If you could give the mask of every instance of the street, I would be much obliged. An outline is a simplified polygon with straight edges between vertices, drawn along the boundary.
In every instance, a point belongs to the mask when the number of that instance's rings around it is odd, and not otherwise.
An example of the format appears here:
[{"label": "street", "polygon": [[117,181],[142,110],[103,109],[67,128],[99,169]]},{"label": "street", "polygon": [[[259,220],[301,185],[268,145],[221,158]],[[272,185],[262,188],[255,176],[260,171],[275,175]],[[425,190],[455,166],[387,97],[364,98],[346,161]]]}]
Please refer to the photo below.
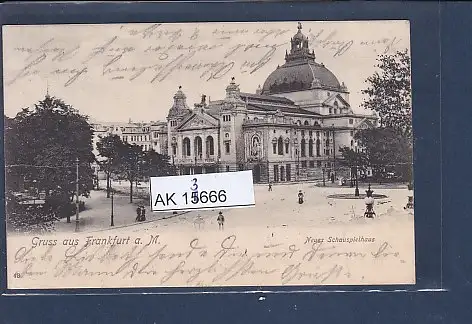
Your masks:
[{"label": "street", "polygon": [[[226,230],[233,230],[246,227],[261,228],[297,227],[304,228],[367,223],[372,222],[412,222],[412,210],[403,210],[412,191],[402,187],[398,189],[374,189],[374,194],[385,194],[387,198],[376,200],[374,208],[377,216],[374,220],[367,220],[363,217],[365,206],[363,199],[332,199],[327,197],[333,194],[352,193],[355,189],[347,187],[320,187],[313,183],[273,185],[273,191],[269,192],[267,185],[255,185],[256,206],[251,208],[223,209]],[[186,230],[218,230],[217,217],[219,210],[206,210],[174,213],[168,212],[162,212],[156,213],[150,212],[149,202],[143,199],[133,198],[133,204],[129,204],[128,183],[123,182],[120,187],[113,183],[114,189],[122,193],[114,193],[114,227],[110,227],[111,217],[111,199],[106,197],[106,191],[92,191],[90,198],[86,199],[86,210],[80,213],[80,232],[105,231],[130,226],[134,228],[150,228],[159,227],[163,229],[175,231]],[[73,217],[70,225],[63,219],[55,224],[56,232],[71,232],[75,230],[75,220]],[[143,204],[146,208],[146,222],[140,223],[135,222],[137,206]],[[297,195],[299,190],[304,191],[305,201],[302,205],[298,204]],[[138,189],[142,198],[147,189],[144,184]],[[361,189],[361,195],[366,190]]]}]

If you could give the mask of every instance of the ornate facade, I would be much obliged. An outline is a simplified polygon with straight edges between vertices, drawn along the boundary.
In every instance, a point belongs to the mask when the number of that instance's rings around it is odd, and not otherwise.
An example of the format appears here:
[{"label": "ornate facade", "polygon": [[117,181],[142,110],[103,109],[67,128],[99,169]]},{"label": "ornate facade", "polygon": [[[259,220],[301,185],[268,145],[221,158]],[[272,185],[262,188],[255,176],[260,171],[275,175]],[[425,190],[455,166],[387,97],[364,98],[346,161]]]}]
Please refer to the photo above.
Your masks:
[{"label": "ornate facade", "polygon": [[180,86],[174,97],[174,102],[168,113],[167,123],[109,125],[107,130],[120,135],[124,141],[140,145],[145,149],[152,149],[169,156],[181,174],[191,174],[253,170],[254,182],[280,182],[304,180],[339,175],[350,176],[339,167],[340,147],[357,147],[353,137],[356,129],[376,126],[378,116],[355,114],[349,103],[349,90],[324,64],[317,62],[314,51],[310,50],[308,39],[302,32],[302,27],[299,23],[297,33],[291,38],[291,49],[285,53],[285,63],[272,72],[254,94],[241,92],[234,78],[229,82],[224,99],[207,102],[205,95],[192,109],[188,106],[184,92]]},{"label": "ornate facade", "polygon": [[345,146],[352,147],[356,146],[353,136],[356,129],[375,126],[378,118],[374,115],[355,114],[349,104],[349,92],[344,83],[340,83],[334,74],[321,63],[317,63],[314,51],[310,51],[307,37],[303,35],[300,23],[298,31],[292,39],[290,52],[286,52],[285,63],[270,74],[263,85],[255,94],[243,93],[233,78],[226,88],[226,97],[221,100],[206,102],[206,97],[202,95],[202,101],[191,109],[186,102],[186,97],[180,86],[174,97],[174,103],[170,110],[167,118],[168,154],[183,174],[253,170],[255,182],[278,182],[303,180],[342,173],[337,163],[341,157],[338,148]]}]

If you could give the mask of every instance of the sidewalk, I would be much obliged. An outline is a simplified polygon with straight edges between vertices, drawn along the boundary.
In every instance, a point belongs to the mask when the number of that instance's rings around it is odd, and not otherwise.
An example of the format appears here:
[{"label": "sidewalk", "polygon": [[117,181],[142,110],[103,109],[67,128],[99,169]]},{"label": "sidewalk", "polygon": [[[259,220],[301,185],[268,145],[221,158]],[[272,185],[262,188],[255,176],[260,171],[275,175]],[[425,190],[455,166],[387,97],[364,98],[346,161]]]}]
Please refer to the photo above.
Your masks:
[{"label": "sidewalk", "polygon": [[[90,198],[84,199],[86,209],[79,213],[79,224],[81,232],[89,232],[113,228],[111,226],[111,198],[106,198],[106,191],[92,191]],[[155,221],[161,219],[177,216],[171,212],[156,213],[150,212],[149,202],[137,198],[133,198],[133,203],[129,203],[129,195],[115,193],[113,200],[114,228],[138,224],[135,220],[137,215],[136,212],[137,205],[144,205],[146,212],[146,221]],[[67,223],[65,218],[55,223],[55,228],[57,232],[71,232],[75,231],[75,215],[71,217],[71,223]]]}]

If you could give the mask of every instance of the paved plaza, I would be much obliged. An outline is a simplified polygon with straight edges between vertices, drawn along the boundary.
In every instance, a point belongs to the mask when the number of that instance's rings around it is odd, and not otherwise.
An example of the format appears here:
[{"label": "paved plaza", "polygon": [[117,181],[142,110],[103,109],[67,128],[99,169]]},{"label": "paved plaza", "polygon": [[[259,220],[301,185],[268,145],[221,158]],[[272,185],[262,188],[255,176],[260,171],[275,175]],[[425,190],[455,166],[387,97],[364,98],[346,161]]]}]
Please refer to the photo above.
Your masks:
[{"label": "paved plaza", "polygon": [[[383,194],[388,198],[376,199],[374,210],[378,216],[372,220],[368,220],[363,217],[365,206],[363,199],[333,199],[327,197],[333,194],[350,194],[354,193],[354,188],[346,187],[321,186],[315,183],[273,185],[273,191],[268,191],[267,185],[255,185],[255,194],[256,206],[248,208],[222,209],[225,219],[225,229],[229,231],[248,227],[264,229],[289,227],[309,228],[314,227],[335,227],[339,225],[396,222],[405,222],[413,224],[413,211],[404,209],[409,196],[412,192],[407,190],[406,186],[373,187],[375,194]],[[113,185],[115,189],[121,192],[114,195],[113,203],[114,215],[114,227],[110,227],[111,217],[111,199],[106,197],[106,191],[92,191],[90,198],[86,199],[87,209],[80,213],[80,232],[108,231],[118,229],[122,230],[127,227],[131,229],[150,228],[159,228],[163,230],[181,231],[196,230],[218,230],[218,225],[216,220],[219,210],[203,210],[187,212],[179,212],[175,215],[171,212],[150,212],[148,200],[135,198],[133,203],[129,204],[129,197],[126,193],[129,184],[122,181],[121,186],[117,183]],[[70,225],[63,219],[55,224],[55,232],[73,232],[75,228],[74,216]],[[142,223],[136,223],[136,207],[141,204],[146,206],[146,221]],[[297,196],[299,189],[305,193],[305,201],[302,205],[298,204]],[[138,196],[144,197],[147,190],[145,183],[138,190]],[[364,194],[365,188],[360,188],[360,192]]]}]

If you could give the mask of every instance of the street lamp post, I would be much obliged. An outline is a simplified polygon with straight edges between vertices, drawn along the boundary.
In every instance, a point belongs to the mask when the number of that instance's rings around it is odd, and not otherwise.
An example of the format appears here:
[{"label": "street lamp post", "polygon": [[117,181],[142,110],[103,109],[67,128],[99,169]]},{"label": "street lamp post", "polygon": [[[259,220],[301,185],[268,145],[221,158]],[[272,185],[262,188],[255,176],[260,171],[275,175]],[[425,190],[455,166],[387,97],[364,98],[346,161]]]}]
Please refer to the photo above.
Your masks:
[{"label": "street lamp post", "polygon": [[114,193],[112,188],[110,188],[111,198],[111,221],[110,226],[114,226]]},{"label": "street lamp post", "polygon": [[75,231],[78,232],[79,230],[79,158],[76,158],[76,226]]},{"label": "street lamp post", "polygon": [[358,197],[359,195],[358,180],[358,167],[356,163],[355,174],[355,186],[356,184],[355,191],[355,196]]},{"label": "street lamp post", "polygon": [[323,179],[323,186],[325,186],[325,169],[326,168],[322,167]]},{"label": "street lamp post", "polygon": [[[355,176],[355,197],[359,197],[358,179],[358,150],[356,146],[356,154],[355,159],[356,159]],[[370,191],[370,188],[369,189]]]},{"label": "street lamp post", "polygon": [[99,168],[97,164],[96,169],[96,176],[97,186],[97,190],[101,189],[99,187]]}]

